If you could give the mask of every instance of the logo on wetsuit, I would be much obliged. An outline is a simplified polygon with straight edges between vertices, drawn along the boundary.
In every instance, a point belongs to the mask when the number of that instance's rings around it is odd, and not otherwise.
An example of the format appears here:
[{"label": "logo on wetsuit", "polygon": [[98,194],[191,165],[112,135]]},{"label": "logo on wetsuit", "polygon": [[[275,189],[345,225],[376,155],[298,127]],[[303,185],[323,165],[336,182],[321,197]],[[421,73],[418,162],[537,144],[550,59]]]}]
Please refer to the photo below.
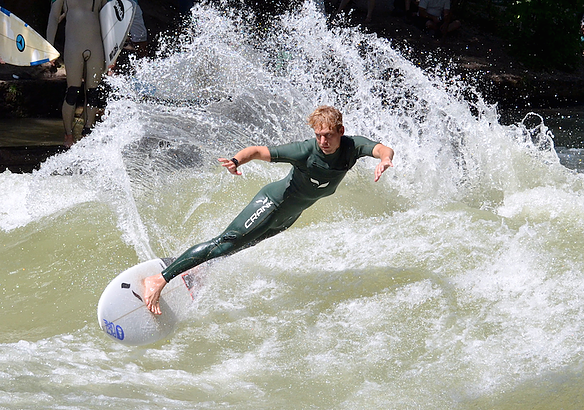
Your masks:
[{"label": "logo on wetsuit", "polygon": [[266,197],[262,200],[257,200],[256,203],[259,203],[264,204],[254,212],[246,221],[244,225],[246,229],[250,228],[253,223],[267,210],[271,208],[274,204],[270,199]]},{"label": "logo on wetsuit", "polygon": [[330,182],[331,181],[324,183],[321,184],[320,181],[316,180],[317,179],[310,178],[310,180],[313,184],[317,186],[317,188],[324,188],[328,186]]}]

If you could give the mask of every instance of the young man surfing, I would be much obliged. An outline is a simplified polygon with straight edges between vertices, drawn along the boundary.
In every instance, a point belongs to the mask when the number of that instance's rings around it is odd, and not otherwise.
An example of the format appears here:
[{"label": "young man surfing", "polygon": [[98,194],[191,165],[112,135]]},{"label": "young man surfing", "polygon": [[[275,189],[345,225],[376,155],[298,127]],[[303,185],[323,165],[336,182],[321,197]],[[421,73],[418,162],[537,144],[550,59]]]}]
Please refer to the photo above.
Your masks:
[{"label": "young man surfing", "polygon": [[320,106],[308,117],[308,123],[314,130],[315,138],[300,142],[295,142],[279,146],[252,146],[239,151],[232,159],[218,158],[222,164],[232,175],[241,175],[238,167],[252,160],[261,160],[269,162],[285,162],[294,166],[287,177],[264,186],[248,205],[219,236],[190,248],[159,274],[145,278],[145,302],[149,310],[154,314],[161,314],[159,299],[164,286],[173,278],[202,263],[217,257],[231,254],[255,244],[287,229],[298,219],[302,212],[321,198],[333,194],[346,174],[361,156],[369,156],[380,159],[374,173],[376,182],[387,168],[392,167],[393,149],[363,137],[353,137],[345,136],[341,113],[335,108],[328,106]]}]

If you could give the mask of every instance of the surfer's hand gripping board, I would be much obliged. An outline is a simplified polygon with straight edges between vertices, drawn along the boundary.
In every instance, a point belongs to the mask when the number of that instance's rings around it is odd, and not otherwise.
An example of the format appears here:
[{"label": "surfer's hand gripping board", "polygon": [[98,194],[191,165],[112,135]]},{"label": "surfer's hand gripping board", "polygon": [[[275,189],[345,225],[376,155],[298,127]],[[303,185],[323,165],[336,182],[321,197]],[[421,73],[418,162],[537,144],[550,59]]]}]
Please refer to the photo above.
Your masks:
[{"label": "surfer's hand gripping board", "polygon": [[98,319],[100,326],[109,337],[118,342],[127,345],[145,345],[159,341],[174,331],[181,318],[192,302],[196,291],[201,285],[204,267],[197,267],[184,273],[167,284],[161,294],[160,303],[162,311],[162,315],[154,315],[147,308],[144,301],[144,279],[149,276],[158,274],[170,264],[170,260],[162,259],[154,259],[139,264],[126,270],[113,279],[105,289],[98,303]]}]

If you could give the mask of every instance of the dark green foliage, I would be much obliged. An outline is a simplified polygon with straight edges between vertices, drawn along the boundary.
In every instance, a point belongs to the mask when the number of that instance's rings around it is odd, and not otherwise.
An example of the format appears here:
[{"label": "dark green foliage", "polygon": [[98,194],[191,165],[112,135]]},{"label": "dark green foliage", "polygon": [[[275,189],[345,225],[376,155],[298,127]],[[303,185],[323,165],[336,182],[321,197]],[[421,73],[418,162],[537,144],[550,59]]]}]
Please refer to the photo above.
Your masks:
[{"label": "dark green foliage", "polygon": [[506,6],[507,24],[503,29],[503,33],[510,43],[512,51],[528,66],[533,68],[554,69],[573,71],[578,67],[582,59],[582,47],[580,29],[580,24],[584,10],[584,0],[515,0]]}]

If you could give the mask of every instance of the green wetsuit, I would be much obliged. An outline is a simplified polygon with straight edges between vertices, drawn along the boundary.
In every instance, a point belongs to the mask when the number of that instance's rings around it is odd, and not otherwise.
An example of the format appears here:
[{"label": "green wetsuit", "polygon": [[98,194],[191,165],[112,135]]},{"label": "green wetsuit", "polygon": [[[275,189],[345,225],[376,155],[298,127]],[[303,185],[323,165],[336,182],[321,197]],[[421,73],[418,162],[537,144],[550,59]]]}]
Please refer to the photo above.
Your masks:
[{"label": "green wetsuit", "polygon": [[304,210],[321,198],[333,194],[344,177],[360,157],[373,155],[373,148],[378,144],[364,137],[354,136],[342,136],[339,149],[334,153],[326,156],[319,148],[315,138],[279,146],[269,147],[272,162],[289,162],[293,167],[288,176],[281,180],[269,184],[262,188],[253,199],[225,230],[222,234],[211,240],[194,246],[185,252],[161,273],[167,282],[183,272],[211,259],[233,253],[253,245],[286,229],[293,224]]}]

